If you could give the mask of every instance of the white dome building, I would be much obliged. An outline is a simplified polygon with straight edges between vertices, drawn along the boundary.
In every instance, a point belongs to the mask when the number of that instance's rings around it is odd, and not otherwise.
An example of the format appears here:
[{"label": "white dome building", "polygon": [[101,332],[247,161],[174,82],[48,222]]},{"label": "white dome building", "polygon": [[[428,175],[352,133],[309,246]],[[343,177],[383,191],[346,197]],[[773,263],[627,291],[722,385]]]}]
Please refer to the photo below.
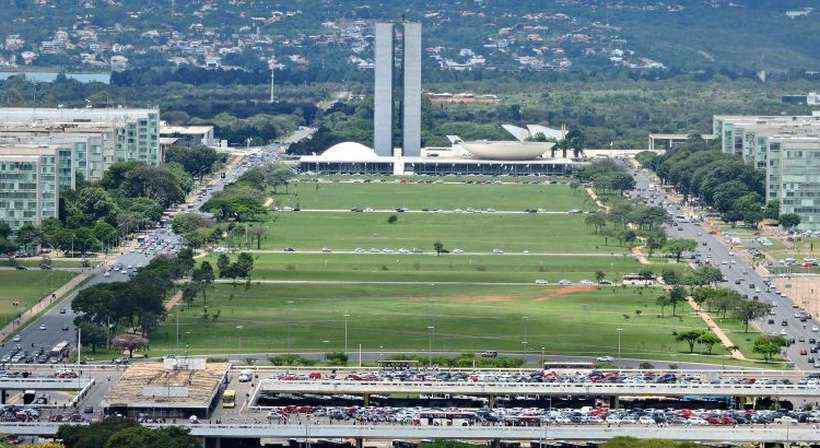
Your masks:
[{"label": "white dome building", "polygon": [[379,157],[373,149],[359,143],[349,141],[336,144],[323,152],[320,157],[325,160],[343,162],[357,162],[362,161],[377,160]]}]

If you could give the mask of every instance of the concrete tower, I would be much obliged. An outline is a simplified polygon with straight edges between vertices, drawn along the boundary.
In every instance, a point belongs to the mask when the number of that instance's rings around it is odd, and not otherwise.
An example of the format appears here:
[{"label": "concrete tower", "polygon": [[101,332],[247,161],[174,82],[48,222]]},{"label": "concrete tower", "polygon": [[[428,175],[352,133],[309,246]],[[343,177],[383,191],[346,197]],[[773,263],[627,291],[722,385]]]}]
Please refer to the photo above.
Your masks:
[{"label": "concrete tower", "polygon": [[421,23],[415,22],[404,22],[403,69],[403,121],[402,125],[403,137],[403,156],[415,157],[420,155],[421,99]]},{"label": "concrete tower", "polygon": [[376,23],[375,30],[375,77],[374,100],[374,151],[381,156],[392,156],[392,84],[393,62],[393,23]]}]

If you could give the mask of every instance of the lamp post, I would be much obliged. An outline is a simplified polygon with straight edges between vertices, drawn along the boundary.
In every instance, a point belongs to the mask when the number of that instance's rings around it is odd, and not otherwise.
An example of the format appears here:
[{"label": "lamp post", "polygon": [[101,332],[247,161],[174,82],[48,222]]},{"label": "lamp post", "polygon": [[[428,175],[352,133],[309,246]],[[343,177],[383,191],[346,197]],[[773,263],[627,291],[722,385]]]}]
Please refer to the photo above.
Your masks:
[{"label": "lamp post", "polygon": [[242,346],[242,340],[241,331],[243,328],[243,326],[242,325],[238,325],[234,328],[236,328],[238,334],[239,344],[239,350],[241,354]]},{"label": "lamp post", "polygon": [[545,346],[541,346],[540,349],[541,349],[540,366],[542,369],[544,365],[545,351]]},{"label": "lamp post", "polygon": [[344,317],[344,351],[346,355],[348,352],[348,319],[350,316],[350,314],[345,312]]},{"label": "lamp post", "polygon": [[621,359],[621,339],[623,331],[624,331],[623,328],[617,328],[618,336],[618,360],[620,363]]},{"label": "lamp post", "polygon": [[429,365],[432,365],[432,350],[433,342],[435,331],[435,326],[430,325],[427,328],[429,332],[428,356],[428,361]]}]

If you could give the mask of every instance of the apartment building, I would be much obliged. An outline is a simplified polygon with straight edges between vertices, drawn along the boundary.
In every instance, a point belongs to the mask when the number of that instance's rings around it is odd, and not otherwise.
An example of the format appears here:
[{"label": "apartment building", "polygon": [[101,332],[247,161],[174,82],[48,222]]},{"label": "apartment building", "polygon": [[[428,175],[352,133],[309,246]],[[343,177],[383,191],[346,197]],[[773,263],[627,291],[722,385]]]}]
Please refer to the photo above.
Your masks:
[{"label": "apartment building", "polygon": [[0,129],[0,145],[54,145],[71,151],[72,165],[77,175],[88,181],[101,181],[105,168],[111,164],[104,159],[105,141],[104,133],[72,133],[43,135],[35,133],[21,132],[6,132]]},{"label": "apartment building", "polygon": [[50,217],[58,217],[60,191],[73,188],[76,184],[76,172],[74,168],[72,149],[58,145],[0,145],[0,220],[9,224],[15,230],[26,224],[36,225]]}]

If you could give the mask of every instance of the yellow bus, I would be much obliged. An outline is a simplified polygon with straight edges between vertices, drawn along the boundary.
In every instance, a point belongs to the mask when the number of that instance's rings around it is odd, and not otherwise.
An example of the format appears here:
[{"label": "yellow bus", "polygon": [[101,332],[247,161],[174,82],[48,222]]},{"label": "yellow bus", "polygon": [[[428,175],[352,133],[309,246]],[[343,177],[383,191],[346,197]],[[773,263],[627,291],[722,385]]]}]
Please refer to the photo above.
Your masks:
[{"label": "yellow bus", "polygon": [[222,401],[222,408],[235,408],[236,390],[225,390],[223,394]]}]

